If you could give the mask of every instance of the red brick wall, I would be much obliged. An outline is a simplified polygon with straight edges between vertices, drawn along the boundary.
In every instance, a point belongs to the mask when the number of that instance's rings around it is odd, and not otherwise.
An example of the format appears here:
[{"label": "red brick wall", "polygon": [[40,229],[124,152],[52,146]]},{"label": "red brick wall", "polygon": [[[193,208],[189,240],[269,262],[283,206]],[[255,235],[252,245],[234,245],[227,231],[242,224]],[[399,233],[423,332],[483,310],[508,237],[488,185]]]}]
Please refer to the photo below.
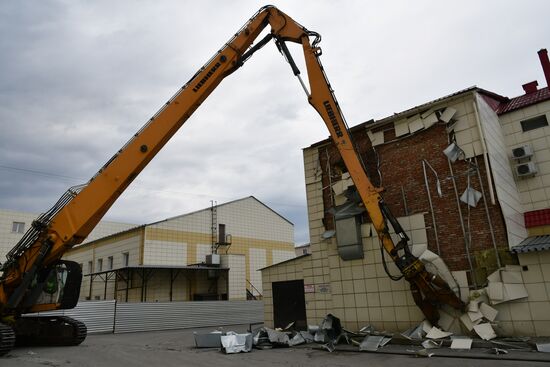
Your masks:
[{"label": "red brick wall", "polygon": [[[435,237],[429,203],[426,191],[421,160],[426,159],[437,172],[441,181],[442,197],[437,196],[435,176],[427,167],[427,173],[436,220],[441,255],[451,270],[468,270],[469,268],[456,198],[446,157],[442,152],[448,145],[447,134],[444,126],[436,125],[427,130],[399,139],[394,138],[393,128],[384,130],[385,140],[395,139],[395,141],[375,147],[375,154],[364,130],[353,133],[361,155],[366,162],[368,175],[376,186],[380,184],[376,163],[378,158],[381,177],[381,183],[385,190],[383,197],[396,217],[406,216],[402,192],[402,186],[404,191],[409,215],[424,212],[428,238],[428,246],[432,251],[437,252]],[[482,198],[476,208],[471,208],[470,221],[472,237],[471,254],[493,249],[489,224]],[[508,248],[503,217],[498,203],[491,205],[489,195],[483,158],[479,156],[477,160],[480,170],[495,236],[498,247],[502,249]],[[319,147],[320,164],[323,170],[323,188],[329,185],[326,149],[329,153],[334,181],[339,178],[338,166],[343,167],[339,153],[334,146]],[[457,161],[453,165],[459,197],[465,191],[467,183],[467,162]],[[482,192],[476,171],[470,177],[472,187]],[[330,190],[324,189],[325,210],[331,207]],[[330,214],[325,214],[325,224],[327,228],[333,228],[332,218]],[[461,207],[466,225],[468,206],[461,202]]]}]

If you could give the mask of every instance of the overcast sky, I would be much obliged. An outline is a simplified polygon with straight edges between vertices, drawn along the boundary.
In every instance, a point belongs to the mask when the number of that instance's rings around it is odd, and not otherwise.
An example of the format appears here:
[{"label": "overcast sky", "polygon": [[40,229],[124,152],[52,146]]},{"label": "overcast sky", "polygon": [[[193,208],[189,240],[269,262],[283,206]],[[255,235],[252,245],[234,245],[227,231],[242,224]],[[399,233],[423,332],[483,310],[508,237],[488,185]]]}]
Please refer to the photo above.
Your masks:
[{"label": "overcast sky", "polygon": [[[0,1],[0,208],[39,212],[47,210],[69,186],[86,182],[263,4],[257,1],[36,1]],[[545,87],[544,79],[536,52],[541,48],[550,48],[549,1],[322,1],[278,1],[274,4],[304,26],[322,34],[322,61],[349,125],[387,116],[474,85],[511,97],[522,94],[521,84],[537,79]],[[105,219],[140,224],[208,207],[212,199],[220,203],[253,195],[294,223],[297,244],[309,242],[302,149],[329,136],[325,125],[308,103],[301,87],[275,46],[269,43],[237,72],[227,78],[171,140],[109,211]],[[290,47],[297,61],[302,59],[299,47]]]}]

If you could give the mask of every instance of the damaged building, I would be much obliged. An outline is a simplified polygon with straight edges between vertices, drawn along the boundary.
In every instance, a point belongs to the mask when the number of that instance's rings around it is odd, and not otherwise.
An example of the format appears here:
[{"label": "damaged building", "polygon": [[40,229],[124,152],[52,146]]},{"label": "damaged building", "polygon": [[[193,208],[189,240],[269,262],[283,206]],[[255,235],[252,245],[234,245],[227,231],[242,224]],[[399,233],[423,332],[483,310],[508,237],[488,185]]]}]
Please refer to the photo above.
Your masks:
[{"label": "damaged building", "polygon": [[[490,338],[492,333],[503,335],[550,336],[550,125],[550,64],[546,50],[540,50],[539,54],[547,86],[539,89],[536,81],[523,85],[525,94],[511,99],[478,87],[469,88],[376,121],[372,120],[350,128],[355,144],[373,184],[383,189],[384,200],[408,235],[412,252],[423,261],[429,271],[440,275],[467,306],[463,314],[443,307],[439,324],[442,329],[456,334],[474,331],[483,338]],[[413,300],[409,286],[387,254],[383,252],[376,232],[359,200],[352,181],[336,147],[327,139],[303,149],[310,235],[311,253],[262,269],[266,326],[283,327],[291,321],[299,327],[320,323],[328,313],[337,315],[346,329],[357,330],[368,324],[379,330],[404,331],[420,323],[425,317]]]}]

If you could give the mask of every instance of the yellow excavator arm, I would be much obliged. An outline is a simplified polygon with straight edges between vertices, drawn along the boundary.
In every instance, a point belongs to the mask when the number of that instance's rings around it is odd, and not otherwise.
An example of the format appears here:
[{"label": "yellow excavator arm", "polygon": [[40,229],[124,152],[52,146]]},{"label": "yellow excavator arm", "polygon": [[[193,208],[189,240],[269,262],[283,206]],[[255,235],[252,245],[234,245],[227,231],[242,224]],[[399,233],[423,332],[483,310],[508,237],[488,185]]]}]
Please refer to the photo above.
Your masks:
[{"label": "yellow excavator arm", "polygon": [[[323,119],[339,151],[385,249],[409,282],[415,295],[415,300],[430,321],[436,324],[438,317],[436,305],[444,302],[460,309],[464,305],[440,278],[427,272],[420,261],[409,252],[407,243],[408,238],[388,209],[377,189],[371,183],[355,148],[345,121],[320,61],[319,34],[308,30],[275,7],[267,6],[260,9],[104,166],[98,172],[86,185],[70,189],[51,210],[36,220],[30,230],[8,255],[8,260],[3,264],[0,280],[0,316],[17,316],[22,313],[74,307],[79,292],[71,291],[72,300],[40,304],[36,302],[39,295],[36,284],[46,284],[51,275],[49,269],[59,265],[62,257],[67,250],[83,241],[126,188],[225,77],[241,67],[248,58],[272,39],[290,64],[295,75],[301,76],[284,42],[302,44],[309,82],[309,88],[300,80],[310,103]],[[389,234],[387,222],[391,224],[401,241],[395,246]],[[268,24],[272,31],[257,43],[253,43]],[[70,271],[77,272],[67,261],[65,267]],[[75,278],[72,287],[76,287],[79,279]]]}]

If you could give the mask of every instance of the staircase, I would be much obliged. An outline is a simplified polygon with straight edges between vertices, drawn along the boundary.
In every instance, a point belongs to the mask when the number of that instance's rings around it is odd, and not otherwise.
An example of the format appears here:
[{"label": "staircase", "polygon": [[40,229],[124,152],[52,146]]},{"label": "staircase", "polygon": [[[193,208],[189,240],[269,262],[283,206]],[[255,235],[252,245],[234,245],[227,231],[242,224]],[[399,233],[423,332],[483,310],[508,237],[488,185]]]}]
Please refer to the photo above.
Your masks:
[{"label": "staircase", "polygon": [[246,290],[247,300],[261,300],[263,297],[261,293],[259,292],[257,288],[255,288],[253,284],[247,279],[246,282]]}]

